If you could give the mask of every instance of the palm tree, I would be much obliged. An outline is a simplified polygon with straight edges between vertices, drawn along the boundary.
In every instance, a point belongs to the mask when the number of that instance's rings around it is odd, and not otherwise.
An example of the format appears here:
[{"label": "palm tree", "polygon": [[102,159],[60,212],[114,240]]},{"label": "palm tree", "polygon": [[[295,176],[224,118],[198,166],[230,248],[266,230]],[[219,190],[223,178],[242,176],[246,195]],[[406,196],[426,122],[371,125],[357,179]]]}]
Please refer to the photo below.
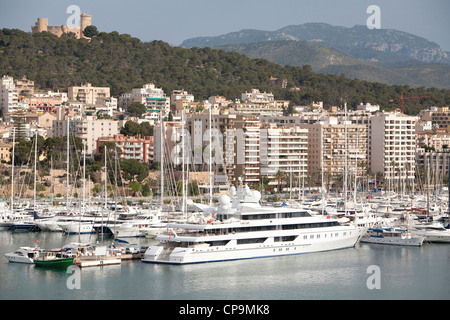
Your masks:
[{"label": "palm tree", "polygon": [[275,178],[278,184],[278,192],[282,193],[282,185],[284,181],[285,183],[285,177],[286,175],[284,171],[280,170],[278,170],[275,175]]}]

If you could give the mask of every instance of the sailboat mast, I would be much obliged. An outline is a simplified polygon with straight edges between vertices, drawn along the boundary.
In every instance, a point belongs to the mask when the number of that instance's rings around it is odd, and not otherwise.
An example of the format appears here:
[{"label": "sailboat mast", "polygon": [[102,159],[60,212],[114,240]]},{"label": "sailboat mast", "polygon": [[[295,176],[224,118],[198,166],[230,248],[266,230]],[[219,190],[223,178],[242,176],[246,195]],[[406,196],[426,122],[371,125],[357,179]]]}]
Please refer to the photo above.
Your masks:
[{"label": "sailboat mast", "polygon": [[347,214],[347,103],[345,103],[344,106],[344,112],[345,116],[344,121],[344,130],[345,146],[344,165],[344,206],[345,214]]},{"label": "sailboat mast", "polygon": [[104,153],[104,161],[105,168],[104,172],[105,178],[104,188],[105,198],[104,196],[105,202],[104,200],[105,211],[107,208],[107,153],[106,151],[107,147],[105,144]]},{"label": "sailboat mast", "polygon": [[212,206],[212,196],[213,192],[212,177],[212,144],[211,146],[212,140],[212,110],[211,112],[212,107],[210,104],[209,111],[209,143],[210,141],[209,150],[209,176],[210,194],[209,205]]},{"label": "sailboat mast", "polygon": [[324,178],[324,146],[323,142],[324,140],[323,129],[323,125],[321,125],[321,161],[321,191],[322,211],[322,215],[324,215],[325,207],[325,197]]},{"label": "sailboat mast", "polygon": [[[69,137],[69,113],[67,115],[67,130],[66,128],[67,134],[67,150],[66,173],[66,206],[67,214],[69,211],[69,151],[69,142],[70,144]],[[69,108],[68,111],[69,112]]]},{"label": "sailboat mast", "polygon": [[11,218],[14,214],[14,207],[13,203],[14,199],[14,163],[15,145],[15,127],[13,127],[13,137],[12,156],[12,165],[11,184],[11,199],[10,203],[11,207]]},{"label": "sailboat mast", "polygon": [[164,201],[163,197],[164,193],[164,176],[163,172],[164,164],[164,144],[163,140],[164,134],[163,123],[162,110],[161,108],[160,115],[160,165],[160,196],[161,194],[160,201],[161,210],[162,212]]},{"label": "sailboat mast", "polygon": [[185,177],[185,137],[184,132],[185,128],[184,117],[184,109],[182,109],[181,111],[182,125],[181,136],[182,144],[181,142],[182,148],[182,198],[182,209],[183,217],[186,218],[186,193],[185,182],[186,184]]},{"label": "sailboat mast", "polygon": [[430,167],[429,158],[427,158],[427,215],[431,214],[430,213],[429,195],[430,183]]},{"label": "sailboat mast", "polygon": [[84,146],[83,155],[83,209],[84,207],[86,202],[85,202],[86,184],[86,149],[86,144],[83,140],[83,148]]},{"label": "sailboat mast", "polygon": [[36,129],[35,138],[35,144],[34,161],[34,190],[33,207],[33,208],[36,213],[36,184],[37,180],[36,176],[37,170],[37,135],[37,131]]}]

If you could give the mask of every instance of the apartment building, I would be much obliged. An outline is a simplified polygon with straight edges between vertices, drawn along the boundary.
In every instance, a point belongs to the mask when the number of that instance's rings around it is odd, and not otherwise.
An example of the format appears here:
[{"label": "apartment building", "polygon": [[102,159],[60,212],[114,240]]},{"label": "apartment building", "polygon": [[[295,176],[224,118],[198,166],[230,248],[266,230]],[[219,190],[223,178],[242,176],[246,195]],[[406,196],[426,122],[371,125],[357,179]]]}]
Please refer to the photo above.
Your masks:
[{"label": "apartment building", "polygon": [[344,175],[345,163],[347,166],[347,172],[353,174],[357,170],[357,176],[363,176],[367,167],[367,158],[369,146],[368,139],[367,126],[362,124],[353,124],[349,121],[340,121],[336,118],[330,116],[326,121],[322,121],[311,124],[304,124],[300,125],[301,128],[308,129],[308,171],[310,175],[323,169],[325,174],[334,178]]},{"label": "apartment building", "polygon": [[427,175],[429,171],[429,178],[432,185],[436,187],[437,184],[443,186],[448,186],[448,181],[446,178],[444,182],[444,177],[448,176],[449,172],[450,160],[450,152],[438,152],[434,151],[430,152],[426,152],[424,148],[418,148],[415,157],[417,169],[415,170],[421,174],[419,175],[422,179],[422,183],[427,183]]},{"label": "apartment building", "polygon": [[171,99],[167,96],[162,88],[158,88],[152,83],[146,84],[141,88],[135,88],[129,93],[122,94],[119,98],[118,106],[124,110],[130,105],[134,102],[138,102],[144,104],[147,108],[147,119],[158,119],[160,110],[164,110],[165,113],[164,116],[168,115],[170,111],[170,103]]},{"label": "apartment building", "polygon": [[369,127],[369,137],[371,146],[368,158],[370,162],[371,171],[383,173],[385,180],[398,179],[414,179],[416,143],[415,138],[415,124],[418,118],[398,113],[378,113],[370,118]]},{"label": "apartment building", "polygon": [[430,112],[431,120],[433,129],[434,128],[438,128],[445,129],[449,132],[450,128],[449,123],[450,125],[450,111],[448,106],[444,106],[446,107],[433,108],[433,111]]},{"label": "apartment building", "polygon": [[[280,171],[294,178],[298,182],[300,177],[306,177],[307,173],[308,139],[308,129],[302,129],[298,127],[280,128],[273,124],[271,125],[263,125],[260,132],[260,153],[261,175],[269,177],[269,185],[275,187],[278,185],[277,174]],[[294,181],[293,185],[299,185]]]},{"label": "apartment building", "polygon": [[438,152],[449,151],[450,149],[450,135],[447,131],[441,132],[438,130],[433,130],[435,131],[416,132],[416,144],[417,148],[424,146]]},{"label": "apartment building", "polygon": [[234,112],[242,114],[257,114],[262,116],[265,115],[282,115],[284,110],[289,106],[289,101],[283,100],[275,100],[273,94],[264,92],[262,93],[257,89],[252,89],[251,92],[246,92],[241,94],[241,102],[237,101],[229,105],[229,106]]},{"label": "apartment building", "polygon": [[4,114],[11,112],[18,111],[18,92],[15,85],[13,77],[4,75],[0,81],[0,108]]},{"label": "apartment building", "polygon": [[15,86],[17,91],[19,95],[32,96],[34,93],[34,81],[28,79],[24,77],[24,78],[14,80]]},{"label": "apartment building", "polygon": [[97,139],[97,144],[96,153],[99,153],[99,148],[103,143],[108,142],[114,142],[121,150],[120,158],[125,159],[135,159],[141,162],[145,163],[152,162],[154,158],[153,156],[154,148],[154,137],[152,136],[142,137],[139,135],[132,137],[126,136],[119,134],[112,137],[104,137]]},{"label": "apartment building", "polygon": [[253,183],[260,183],[261,168],[260,157],[260,124],[259,117],[255,115],[241,115],[235,119],[236,138],[234,168],[234,176],[232,177],[232,181],[237,181],[239,177],[242,178],[244,183],[252,184]]},{"label": "apartment building", "polygon": [[[96,151],[97,146],[96,143],[99,138],[106,137],[112,137],[119,134],[121,129],[126,121],[124,120],[103,119],[99,119],[95,116],[77,115],[69,118],[69,134],[72,134],[82,139],[86,144],[86,153],[89,155],[93,155]],[[63,108],[58,108],[56,113],[57,119],[53,121],[52,127],[50,130],[49,136],[54,137],[62,137],[67,135],[67,117]]]},{"label": "apartment building", "polygon": [[10,150],[12,147],[12,143],[8,143],[0,142],[0,165],[4,164],[9,162],[11,158],[10,159],[11,154]]},{"label": "apartment building", "polygon": [[101,104],[103,100],[110,98],[110,87],[93,87],[90,83],[86,83],[80,86],[73,86],[68,88],[68,100],[74,101],[78,101],[87,104]]},{"label": "apartment building", "polygon": [[173,90],[170,97],[171,104],[175,105],[178,100],[183,100],[189,102],[194,102],[194,95],[191,94],[186,91],[182,90]]},{"label": "apartment building", "polygon": [[49,112],[55,112],[56,108],[61,106],[62,104],[62,100],[61,96],[50,96],[42,94],[25,99],[28,103],[29,108]]}]

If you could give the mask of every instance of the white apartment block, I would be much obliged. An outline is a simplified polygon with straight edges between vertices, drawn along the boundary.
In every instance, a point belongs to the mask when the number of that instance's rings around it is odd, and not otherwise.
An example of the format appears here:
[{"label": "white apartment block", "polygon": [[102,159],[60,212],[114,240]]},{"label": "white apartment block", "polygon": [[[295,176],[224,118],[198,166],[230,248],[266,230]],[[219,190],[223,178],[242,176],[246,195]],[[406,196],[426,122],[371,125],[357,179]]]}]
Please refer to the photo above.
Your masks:
[{"label": "white apartment block", "polygon": [[397,179],[414,179],[416,143],[415,138],[415,124],[418,118],[398,113],[378,113],[370,118],[369,127],[370,150],[369,155],[371,171],[383,174],[386,180]]},{"label": "white apartment block", "polygon": [[103,100],[110,98],[110,87],[94,87],[89,83],[79,86],[73,86],[68,88],[68,100],[73,101],[77,101],[82,102],[88,104],[101,104]]},{"label": "white apartment block", "polygon": [[241,94],[241,99],[243,102],[247,102],[257,104],[267,104],[272,103],[276,100],[274,100],[274,95],[271,93],[265,93],[267,92],[262,93],[257,89],[252,89],[251,92],[246,92]]},{"label": "white apartment block", "polygon": [[11,112],[17,111],[18,107],[18,92],[15,86],[14,82],[13,77],[4,75],[0,81],[0,108],[4,114]]},{"label": "white apartment block", "polygon": [[229,106],[235,109],[233,110],[238,113],[248,114],[269,115],[282,115],[284,109],[286,109],[289,105],[289,101],[281,100],[275,100],[273,93],[262,93],[257,89],[252,89],[251,92],[246,92],[241,94],[241,98],[242,102],[235,102]]},{"label": "white apartment block", "polygon": [[165,110],[165,116],[169,114],[170,110],[170,97],[167,97],[162,88],[158,88],[152,83],[148,83],[150,84],[146,84],[141,88],[134,88],[131,92],[123,94],[119,97],[119,108],[125,109],[134,102],[138,102],[144,104],[147,108],[148,118],[153,119],[158,119],[160,110]]},{"label": "white apartment block", "polygon": [[247,115],[236,121],[236,129],[243,129],[236,132],[236,145],[235,149],[236,151],[234,177],[235,182],[239,177],[243,179],[243,182],[248,184],[260,182],[260,171],[261,167],[260,160],[260,124],[259,117],[255,116],[247,116]]},{"label": "white apartment block", "polygon": [[278,183],[276,175],[280,171],[291,176],[299,178],[306,177],[307,173],[308,141],[308,130],[297,127],[281,128],[272,125],[263,127],[260,132],[261,139],[260,141],[261,175],[267,176],[270,180],[269,185],[276,186]]}]

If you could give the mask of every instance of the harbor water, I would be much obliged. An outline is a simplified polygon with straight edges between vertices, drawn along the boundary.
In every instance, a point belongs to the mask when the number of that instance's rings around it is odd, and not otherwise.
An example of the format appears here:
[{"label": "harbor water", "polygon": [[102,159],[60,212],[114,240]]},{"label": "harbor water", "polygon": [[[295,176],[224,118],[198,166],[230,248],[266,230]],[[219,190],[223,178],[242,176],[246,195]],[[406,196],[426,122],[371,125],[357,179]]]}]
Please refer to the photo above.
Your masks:
[{"label": "harbor water", "polygon": [[[365,244],[359,244],[354,248],[325,252],[279,257],[177,266],[144,263],[139,260],[124,261],[119,265],[84,268],[72,272],[78,272],[78,288],[69,285],[74,273],[63,270],[40,269],[32,265],[8,262],[4,254],[15,250],[22,246],[33,246],[37,239],[41,248],[49,249],[61,247],[71,242],[86,242],[97,243],[97,235],[67,235],[59,233],[43,232],[18,233],[0,230],[0,300],[129,300],[293,300],[390,299],[446,300],[450,298],[450,245],[425,243],[422,247],[411,247]],[[127,240],[139,247],[157,243],[152,239],[137,238]],[[110,244],[111,239],[99,243]]]}]

